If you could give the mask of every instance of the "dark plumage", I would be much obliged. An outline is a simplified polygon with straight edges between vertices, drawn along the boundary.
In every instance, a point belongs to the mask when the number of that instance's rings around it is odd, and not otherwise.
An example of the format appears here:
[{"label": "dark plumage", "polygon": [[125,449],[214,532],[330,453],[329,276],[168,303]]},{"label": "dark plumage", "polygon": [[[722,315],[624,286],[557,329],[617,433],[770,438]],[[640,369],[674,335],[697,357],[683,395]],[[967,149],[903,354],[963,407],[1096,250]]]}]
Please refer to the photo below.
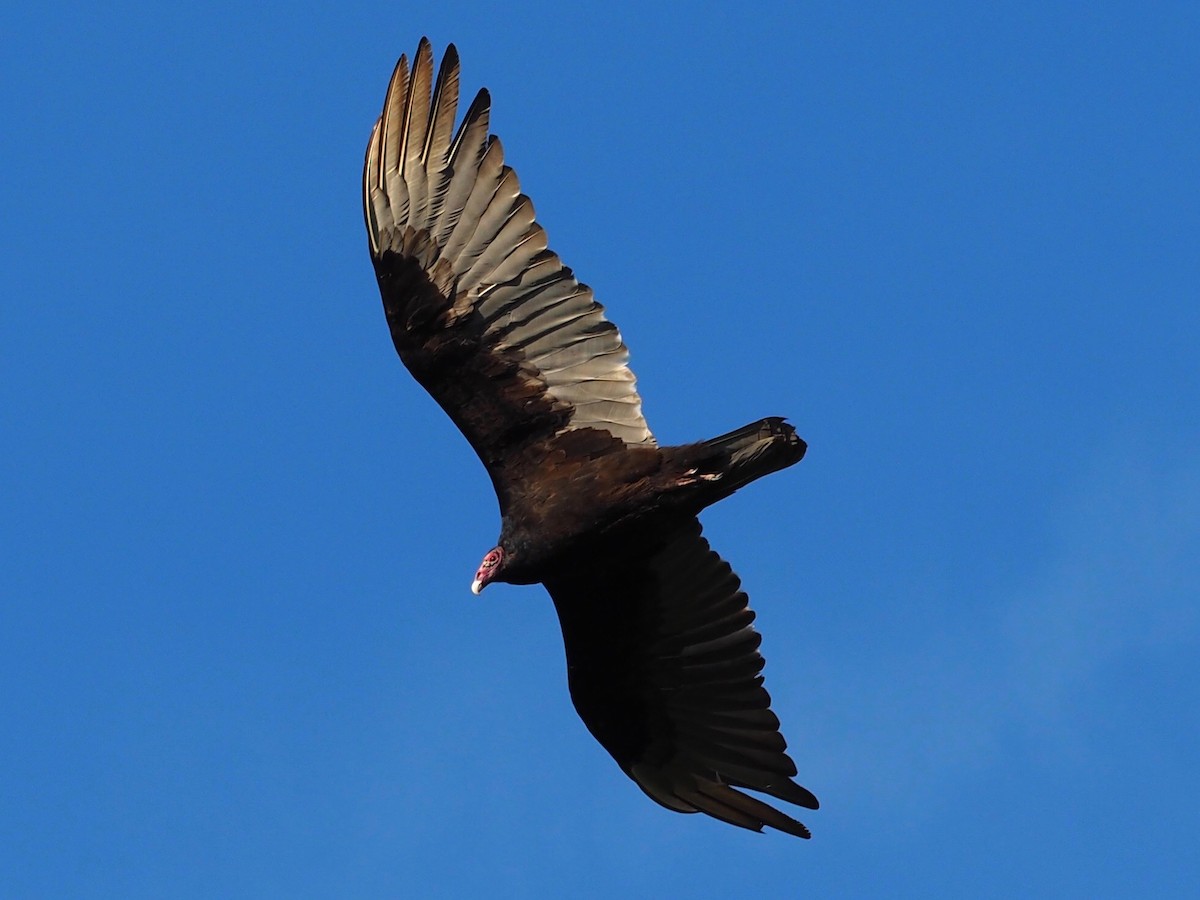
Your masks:
[{"label": "dark plumage", "polygon": [[646,424],[622,339],[591,294],[551,250],[497,138],[489,134],[490,95],[481,89],[455,133],[460,73],[457,52],[449,46],[434,85],[431,46],[422,38],[411,70],[401,56],[367,149],[363,187],[369,245],[393,342],[404,364],[458,426],[488,469],[503,517],[500,539],[476,573],[475,592],[493,581],[546,584],[561,621],[572,700],[588,728],[628,775],[656,802],[679,812],[701,812],[755,831],[768,826],[805,838],[810,832],[798,821],[736,788],[748,788],[814,810],[818,800],[790,777],[797,774],[762,682],[758,635],[738,578],[702,538],[698,512],[755,479],[800,461],[806,445],[781,418],[767,418],[707,442],[659,448]]}]

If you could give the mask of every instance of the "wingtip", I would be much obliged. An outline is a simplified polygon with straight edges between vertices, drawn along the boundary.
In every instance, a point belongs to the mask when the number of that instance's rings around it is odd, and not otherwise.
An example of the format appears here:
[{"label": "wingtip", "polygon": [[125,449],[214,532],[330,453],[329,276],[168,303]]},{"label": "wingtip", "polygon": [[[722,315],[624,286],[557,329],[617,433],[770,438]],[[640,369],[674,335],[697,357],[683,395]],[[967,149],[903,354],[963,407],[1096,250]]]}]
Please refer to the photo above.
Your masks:
[{"label": "wingtip", "polygon": [[414,69],[423,63],[427,64],[431,64],[433,55],[433,50],[432,45],[428,38],[423,36],[420,40],[418,46],[414,59]]},{"label": "wingtip", "polygon": [[787,802],[809,809],[816,810],[820,808],[819,800],[813,793],[806,788],[789,779],[786,783],[773,785],[764,788],[764,792]]}]

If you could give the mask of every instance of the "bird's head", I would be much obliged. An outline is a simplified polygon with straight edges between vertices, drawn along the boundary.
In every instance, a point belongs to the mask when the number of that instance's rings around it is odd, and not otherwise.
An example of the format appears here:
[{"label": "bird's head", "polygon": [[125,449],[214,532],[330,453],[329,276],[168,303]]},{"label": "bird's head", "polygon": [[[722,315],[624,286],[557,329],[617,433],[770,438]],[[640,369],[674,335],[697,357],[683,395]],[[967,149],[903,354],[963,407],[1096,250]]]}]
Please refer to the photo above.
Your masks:
[{"label": "bird's head", "polygon": [[476,595],[480,594],[484,587],[498,576],[503,566],[505,555],[502,547],[498,546],[488,552],[483,559],[475,575],[470,591]]}]

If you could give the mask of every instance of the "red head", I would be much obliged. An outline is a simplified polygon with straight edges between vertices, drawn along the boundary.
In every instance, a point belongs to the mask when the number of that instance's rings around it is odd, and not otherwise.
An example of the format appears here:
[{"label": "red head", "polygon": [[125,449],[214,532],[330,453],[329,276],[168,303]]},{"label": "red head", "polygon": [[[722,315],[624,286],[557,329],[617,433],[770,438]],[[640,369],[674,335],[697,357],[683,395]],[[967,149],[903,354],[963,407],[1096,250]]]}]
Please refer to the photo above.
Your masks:
[{"label": "red head", "polygon": [[504,558],[504,553],[501,547],[497,546],[486,554],[481,563],[471,587],[472,593],[478,595],[486,585],[498,575]]}]

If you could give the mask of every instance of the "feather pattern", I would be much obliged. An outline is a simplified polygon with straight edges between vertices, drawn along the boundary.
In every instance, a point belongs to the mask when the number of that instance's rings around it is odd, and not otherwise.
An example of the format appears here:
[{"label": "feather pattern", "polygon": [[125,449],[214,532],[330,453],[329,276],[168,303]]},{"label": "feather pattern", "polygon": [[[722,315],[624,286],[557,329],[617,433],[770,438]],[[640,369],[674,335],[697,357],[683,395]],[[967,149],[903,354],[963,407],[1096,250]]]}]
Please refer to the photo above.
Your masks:
[{"label": "feather pattern", "polygon": [[769,826],[806,838],[809,831],[793,818],[733,788],[748,788],[815,810],[817,798],[791,780],[796,773],[760,675],[764,662],[740,580],[702,537],[699,520],[693,518],[666,536],[648,533],[619,552],[613,546],[565,564],[545,581],[559,615],[565,643],[572,698],[587,727],[627,773],[656,801],[676,811],[699,811],[755,831]]},{"label": "feather pattern", "polygon": [[[477,96],[452,143],[449,138],[458,98],[459,62],[453,47],[446,52],[434,86],[431,45],[422,39],[410,70],[403,56],[395,70],[382,113],[368,147],[364,172],[364,203],[371,250],[400,357],[440,402],[436,367],[422,350],[444,342],[448,329],[458,329],[460,342],[472,344],[478,369],[491,369],[492,415],[512,415],[516,394],[524,403],[532,381],[540,387],[546,405],[565,413],[553,430],[599,428],[630,444],[654,446],[619,333],[604,317],[589,288],[579,282],[549,249],[529,198],[522,193],[516,173],[505,164],[502,143],[488,134],[489,100],[485,90]],[[446,287],[441,298],[415,289],[423,284],[415,272],[402,280],[406,293],[391,288],[414,263],[429,281]],[[479,446],[488,436],[455,419],[487,464],[496,448]],[[585,386],[594,379],[607,382],[599,396]]]}]

